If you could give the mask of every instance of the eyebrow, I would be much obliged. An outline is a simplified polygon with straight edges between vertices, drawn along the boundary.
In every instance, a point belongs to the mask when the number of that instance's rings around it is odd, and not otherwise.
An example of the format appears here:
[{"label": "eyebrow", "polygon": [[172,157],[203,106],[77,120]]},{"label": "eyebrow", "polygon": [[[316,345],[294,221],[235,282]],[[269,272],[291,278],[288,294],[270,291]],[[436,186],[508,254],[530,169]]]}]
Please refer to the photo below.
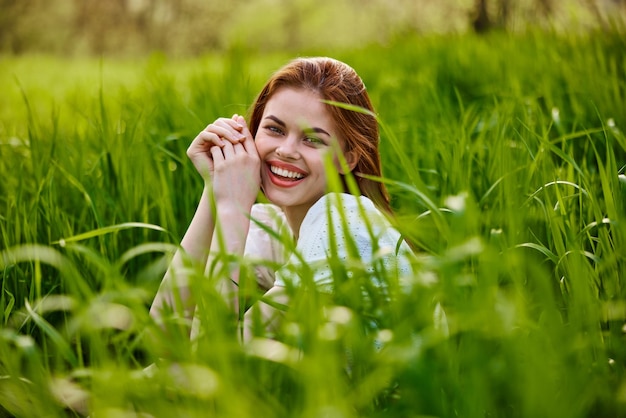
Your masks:
[{"label": "eyebrow", "polygon": [[[328,137],[332,137],[331,136],[328,132],[321,128],[317,127],[310,127],[312,128],[304,129],[305,132],[311,131],[327,135]],[[277,117],[273,115],[269,115],[264,119],[270,119],[272,120],[279,125],[284,128],[286,128],[286,123]]]}]

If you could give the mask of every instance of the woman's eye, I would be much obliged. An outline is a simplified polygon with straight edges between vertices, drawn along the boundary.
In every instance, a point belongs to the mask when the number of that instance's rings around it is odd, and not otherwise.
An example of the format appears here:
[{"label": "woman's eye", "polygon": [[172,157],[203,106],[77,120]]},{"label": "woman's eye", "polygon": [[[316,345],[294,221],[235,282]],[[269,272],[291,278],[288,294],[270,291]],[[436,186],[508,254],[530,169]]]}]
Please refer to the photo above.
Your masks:
[{"label": "woman's eye", "polygon": [[265,129],[274,134],[279,134],[279,135],[283,134],[283,132],[280,128],[275,126],[269,125],[270,126],[265,126]]},{"label": "woman's eye", "polygon": [[314,136],[306,136],[304,139],[305,142],[310,144],[318,146],[326,144],[319,138]]}]

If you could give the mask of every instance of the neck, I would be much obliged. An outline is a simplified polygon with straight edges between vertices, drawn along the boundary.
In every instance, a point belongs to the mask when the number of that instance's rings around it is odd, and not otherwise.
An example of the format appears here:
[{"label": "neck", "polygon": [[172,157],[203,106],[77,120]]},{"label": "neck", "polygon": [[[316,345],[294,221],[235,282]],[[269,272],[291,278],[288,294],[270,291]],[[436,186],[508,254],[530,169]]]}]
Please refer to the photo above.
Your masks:
[{"label": "neck", "polygon": [[298,240],[300,227],[307,213],[310,206],[306,208],[298,207],[291,207],[283,207],[282,209],[285,215],[288,224],[296,241]]}]

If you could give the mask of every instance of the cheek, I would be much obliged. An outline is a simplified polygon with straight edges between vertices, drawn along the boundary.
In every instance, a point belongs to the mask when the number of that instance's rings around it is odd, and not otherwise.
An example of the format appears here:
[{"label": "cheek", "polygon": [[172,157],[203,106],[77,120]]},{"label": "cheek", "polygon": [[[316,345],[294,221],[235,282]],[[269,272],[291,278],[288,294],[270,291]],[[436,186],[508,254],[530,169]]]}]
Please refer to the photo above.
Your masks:
[{"label": "cheek", "polygon": [[266,138],[263,137],[263,135],[257,134],[257,135],[254,139],[257,151],[258,152],[260,156],[265,155],[268,151],[269,147],[270,149],[269,142]]}]

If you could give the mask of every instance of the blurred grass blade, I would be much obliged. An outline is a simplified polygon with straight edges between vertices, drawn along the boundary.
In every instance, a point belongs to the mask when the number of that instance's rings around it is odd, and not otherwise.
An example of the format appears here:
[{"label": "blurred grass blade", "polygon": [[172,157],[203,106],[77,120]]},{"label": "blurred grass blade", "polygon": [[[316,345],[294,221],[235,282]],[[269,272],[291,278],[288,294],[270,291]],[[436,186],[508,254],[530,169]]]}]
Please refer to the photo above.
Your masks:
[{"label": "blurred grass blade", "polygon": [[153,230],[167,233],[169,232],[160,226],[146,223],[136,222],[127,222],[129,223],[124,223],[100,228],[80,234],[69,237],[59,239],[58,241],[54,241],[53,244],[57,244],[63,246],[67,243],[81,241],[87,239],[96,237],[132,228],[140,228]]},{"label": "blurred grass blade", "polygon": [[63,337],[51,324],[46,321],[31,308],[30,304],[27,299],[25,302],[25,308],[30,318],[42,330],[44,334],[48,336],[57,348],[62,356],[71,366],[75,368],[79,366],[79,362],[67,341]]}]

